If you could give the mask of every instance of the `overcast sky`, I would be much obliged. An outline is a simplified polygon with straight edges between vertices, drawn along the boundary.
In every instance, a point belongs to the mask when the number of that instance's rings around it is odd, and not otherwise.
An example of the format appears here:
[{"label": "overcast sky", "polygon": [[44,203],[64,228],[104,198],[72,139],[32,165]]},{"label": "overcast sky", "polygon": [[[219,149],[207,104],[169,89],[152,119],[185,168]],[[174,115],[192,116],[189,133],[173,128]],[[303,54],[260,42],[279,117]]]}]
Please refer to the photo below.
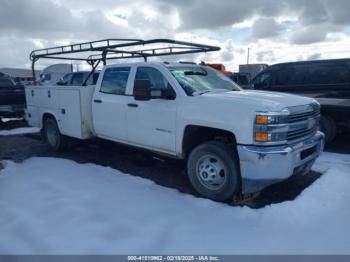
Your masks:
[{"label": "overcast sky", "polygon": [[223,49],[218,54],[207,54],[200,57],[188,56],[186,60],[204,60],[208,62],[222,62],[231,70],[236,70],[239,64],[246,63],[248,46],[250,50],[250,62],[265,63],[271,64],[280,62],[310,59],[350,57],[350,0],[344,0],[217,0],[77,0],[0,0],[0,67],[29,67],[29,54],[32,49],[106,38],[137,38],[148,39],[160,37],[218,45]]}]

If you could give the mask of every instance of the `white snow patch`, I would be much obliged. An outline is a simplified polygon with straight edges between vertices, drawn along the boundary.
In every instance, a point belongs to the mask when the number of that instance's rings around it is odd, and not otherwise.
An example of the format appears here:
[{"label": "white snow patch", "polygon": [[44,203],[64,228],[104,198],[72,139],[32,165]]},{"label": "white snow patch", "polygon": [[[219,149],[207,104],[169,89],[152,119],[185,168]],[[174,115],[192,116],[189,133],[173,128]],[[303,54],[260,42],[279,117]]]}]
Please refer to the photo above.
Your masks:
[{"label": "white snow patch", "polygon": [[23,120],[23,118],[2,118],[1,120],[6,123],[6,122],[15,121]]},{"label": "white snow patch", "polygon": [[22,128],[17,128],[9,130],[0,130],[0,136],[20,135],[21,134],[37,133],[41,130],[39,128],[35,127],[24,127]]},{"label": "white snow patch", "polygon": [[302,192],[295,200],[269,206],[256,210],[245,207],[234,207],[184,194],[172,189],[161,187],[148,180],[128,175],[113,169],[92,164],[78,164],[72,161],[52,158],[32,158],[20,164],[6,161],[5,169],[0,172],[0,254],[7,254],[196,254],[200,253],[211,254],[350,254],[350,173],[350,155],[324,153],[317,162],[314,169],[326,172],[323,176]]}]

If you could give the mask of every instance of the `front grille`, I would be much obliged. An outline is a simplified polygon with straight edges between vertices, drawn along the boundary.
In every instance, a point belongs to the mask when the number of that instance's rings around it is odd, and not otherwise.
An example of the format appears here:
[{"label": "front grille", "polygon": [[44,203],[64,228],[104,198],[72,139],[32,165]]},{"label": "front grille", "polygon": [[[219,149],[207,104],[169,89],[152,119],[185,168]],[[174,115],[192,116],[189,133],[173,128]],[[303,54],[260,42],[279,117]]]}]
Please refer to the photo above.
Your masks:
[{"label": "front grille", "polygon": [[[303,138],[307,138],[313,136],[317,132],[318,128],[318,122],[320,114],[320,108],[318,104],[311,104],[306,106],[296,107],[289,108],[291,113],[288,117],[288,123],[293,124],[297,124],[298,126],[299,121],[301,124],[299,128],[288,131],[287,136],[287,141],[291,141],[302,140]],[[317,122],[313,125],[309,125],[310,118]]]},{"label": "front grille", "polygon": [[300,139],[298,138],[306,137],[314,135],[317,131],[317,127],[311,129],[305,128],[292,131],[289,131],[287,134],[287,139],[288,141],[295,140]]},{"label": "front grille", "polygon": [[319,106],[315,106],[311,108],[313,109],[305,112],[300,112],[292,114],[288,116],[288,122],[290,123],[294,123],[300,121],[304,121],[310,118],[312,118],[316,117],[320,114],[320,110]]}]

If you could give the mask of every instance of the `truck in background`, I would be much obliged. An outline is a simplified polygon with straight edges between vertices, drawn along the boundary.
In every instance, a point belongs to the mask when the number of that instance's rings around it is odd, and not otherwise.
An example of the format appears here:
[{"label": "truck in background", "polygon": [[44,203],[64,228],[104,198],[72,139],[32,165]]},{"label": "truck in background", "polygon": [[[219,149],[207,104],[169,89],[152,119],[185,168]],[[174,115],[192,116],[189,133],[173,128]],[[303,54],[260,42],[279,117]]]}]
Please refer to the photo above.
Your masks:
[{"label": "truck in background", "polygon": [[231,78],[231,77],[233,73],[232,71],[226,70],[226,68],[223,64],[219,63],[207,63],[206,65],[211,67],[221,72],[227,76]]},{"label": "truck in background", "polygon": [[268,65],[266,64],[240,64],[239,67],[239,71],[238,73],[234,73],[232,77],[234,82],[241,86],[242,88],[247,89],[251,88],[250,84],[253,79],[262,71],[268,67]]},{"label": "truck in background", "polygon": [[69,73],[73,72],[73,68],[72,64],[62,63],[57,64],[51,65],[42,70],[40,74],[40,84],[47,85],[53,85],[57,83],[63,76]]}]

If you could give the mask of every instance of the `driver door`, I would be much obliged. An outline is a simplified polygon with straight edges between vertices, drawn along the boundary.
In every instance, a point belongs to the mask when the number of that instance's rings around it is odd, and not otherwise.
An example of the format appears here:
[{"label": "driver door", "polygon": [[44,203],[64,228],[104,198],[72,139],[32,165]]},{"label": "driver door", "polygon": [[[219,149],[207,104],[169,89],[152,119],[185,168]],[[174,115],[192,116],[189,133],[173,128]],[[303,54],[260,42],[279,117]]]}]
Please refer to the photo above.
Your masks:
[{"label": "driver door", "polygon": [[[144,101],[136,100],[132,96],[127,108],[127,127],[128,141],[138,146],[148,148],[154,149],[170,154],[175,154],[175,143],[176,117],[178,102],[175,95],[173,99],[155,98]],[[158,94],[167,89],[172,89],[171,91],[175,93],[174,89],[169,83],[166,76],[158,69],[152,66],[138,66],[134,80],[149,80],[151,85],[150,90],[152,96]]]}]

